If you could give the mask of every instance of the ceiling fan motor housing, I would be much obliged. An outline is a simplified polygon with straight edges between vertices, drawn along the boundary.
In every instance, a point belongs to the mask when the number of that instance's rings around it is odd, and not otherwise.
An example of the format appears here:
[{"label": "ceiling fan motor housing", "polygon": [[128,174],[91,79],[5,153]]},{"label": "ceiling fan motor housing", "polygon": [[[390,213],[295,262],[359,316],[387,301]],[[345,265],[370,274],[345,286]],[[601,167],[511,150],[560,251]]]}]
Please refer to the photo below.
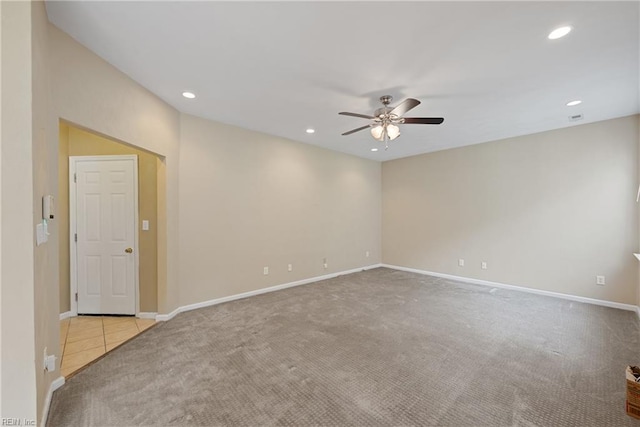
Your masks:
[{"label": "ceiling fan motor housing", "polygon": [[378,120],[382,119],[387,116],[395,116],[393,115],[389,115],[390,110],[391,112],[391,107],[382,107],[377,109],[374,113],[374,117]]},{"label": "ceiling fan motor housing", "polygon": [[375,121],[384,121],[388,122],[397,120],[398,116],[394,114],[388,114],[394,109],[388,105],[393,101],[393,97],[389,95],[385,95],[380,97],[380,101],[384,106],[377,109],[374,113],[374,117],[379,120]]}]

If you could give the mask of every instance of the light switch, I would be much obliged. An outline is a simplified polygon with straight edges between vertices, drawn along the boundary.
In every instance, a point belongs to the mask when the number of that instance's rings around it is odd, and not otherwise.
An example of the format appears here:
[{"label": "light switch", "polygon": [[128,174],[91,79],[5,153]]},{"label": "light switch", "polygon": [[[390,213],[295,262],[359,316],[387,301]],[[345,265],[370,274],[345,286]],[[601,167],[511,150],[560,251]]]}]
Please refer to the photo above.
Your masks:
[{"label": "light switch", "polygon": [[144,231],[148,231],[149,229],[149,221],[147,220],[143,220],[142,223],[142,230]]}]

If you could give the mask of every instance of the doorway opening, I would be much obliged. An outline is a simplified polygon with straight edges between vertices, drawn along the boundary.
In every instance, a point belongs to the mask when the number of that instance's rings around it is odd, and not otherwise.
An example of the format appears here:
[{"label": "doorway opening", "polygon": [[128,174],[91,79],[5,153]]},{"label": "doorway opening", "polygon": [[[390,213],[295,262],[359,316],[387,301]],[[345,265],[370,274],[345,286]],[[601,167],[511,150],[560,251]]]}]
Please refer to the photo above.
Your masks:
[{"label": "doorway opening", "polygon": [[[59,216],[58,229],[60,246],[59,250],[60,290],[60,307],[61,319],[78,313],[73,309],[75,304],[75,289],[72,289],[72,272],[71,245],[76,236],[71,233],[70,220],[70,185],[69,162],[70,157],[90,156],[137,156],[137,193],[138,217],[135,225],[134,237],[137,241],[138,247],[124,246],[123,251],[131,247],[133,257],[137,255],[139,267],[137,277],[138,285],[135,290],[138,294],[138,302],[133,314],[139,317],[154,318],[158,308],[158,282],[165,274],[165,266],[158,262],[158,258],[164,259],[162,252],[164,244],[159,248],[159,239],[162,243],[166,228],[165,185],[164,175],[165,171],[164,159],[156,154],[92,132],[60,120],[59,133],[59,189],[57,208]],[[97,271],[98,258],[89,259],[89,273]],[[118,271],[117,266],[123,264],[128,258],[119,258],[114,262],[114,271]],[[92,314],[125,314],[121,312],[111,312],[107,309],[100,312],[91,311]],[[124,196],[114,196],[122,202]],[[96,196],[90,202],[96,203]],[[130,254],[123,252],[124,257]]]},{"label": "doorway opening", "polygon": [[[166,259],[166,196],[165,161],[163,157],[156,154],[60,120],[59,125],[59,147],[58,196],[56,203],[59,247],[60,339],[61,368],[64,376],[69,376],[136,336],[155,324],[155,316],[158,309],[158,287],[166,278],[166,265],[162,260]],[[138,299],[123,312],[93,300],[93,308],[77,308],[71,274],[77,274],[77,268],[72,266],[71,242],[75,243],[75,232],[71,234],[70,176],[70,157],[82,158],[88,156],[102,160],[118,157],[136,159],[137,170],[134,174],[134,206],[137,202],[137,217],[132,224],[135,241],[130,245],[120,247],[122,254],[116,253],[113,261],[107,257],[109,266],[102,281],[114,279],[108,275],[126,275],[128,262],[137,254],[138,270],[134,275],[134,292]],[[86,223],[93,215],[85,209],[98,206],[96,195],[91,195],[80,214],[76,211],[76,224],[84,220],[82,227],[87,238],[87,225],[92,225],[94,234],[97,229],[104,235],[101,227],[96,228],[95,214],[92,223]],[[123,193],[107,197],[116,204],[109,206],[107,215],[118,216],[127,210],[121,208],[132,201]],[[99,275],[97,265],[104,262],[97,254],[89,254],[89,260],[84,267],[83,276]],[[95,297],[97,293],[94,281],[85,291]],[[117,298],[125,291],[116,285],[114,294]],[[107,171],[106,176],[114,174],[117,182],[120,171]],[[111,317],[103,314],[133,314],[133,316]],[[95,314],[91,316],[77,316],[78,312]],[[93,173],[93,180],[100,174],[90,170],[83,171]],[[120,237],[116,231],[114,238],[117,242]],[[131,254],[125,251],[131,247]]]}]

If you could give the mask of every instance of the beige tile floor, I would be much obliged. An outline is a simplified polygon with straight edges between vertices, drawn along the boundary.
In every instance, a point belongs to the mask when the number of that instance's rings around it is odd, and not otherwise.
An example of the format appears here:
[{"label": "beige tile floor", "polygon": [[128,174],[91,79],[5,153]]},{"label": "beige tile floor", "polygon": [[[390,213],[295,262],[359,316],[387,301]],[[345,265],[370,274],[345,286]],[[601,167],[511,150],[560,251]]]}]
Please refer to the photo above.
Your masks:
[{"label": "beige tile floor", "polygon": [[60,321],[60,342],[62,358],[61,367],[62,375],[66,378],[73,374],[83,367],[154,325],[156,320],[150,319],[140,319],[132,317],[100,316],[79,316],[66,319]]}]

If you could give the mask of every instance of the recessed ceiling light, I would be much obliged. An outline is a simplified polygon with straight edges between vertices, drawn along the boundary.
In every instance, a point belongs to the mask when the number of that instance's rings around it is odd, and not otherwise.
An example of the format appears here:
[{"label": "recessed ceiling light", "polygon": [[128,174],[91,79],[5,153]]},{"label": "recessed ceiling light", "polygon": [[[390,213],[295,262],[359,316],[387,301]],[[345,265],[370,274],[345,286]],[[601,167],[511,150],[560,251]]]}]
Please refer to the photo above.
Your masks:
[{"label": "recessed ceiling light", "polygon": [[371,151],[373,152],[377,152],[378,150],[378,148],[372,148]]},{"label": "recessed ceiling light", "polygon": [[580,100],[573,100],[575,101],[571,101],[566,104],[568,106],[575,106],[580,104],[583,102]]},{"label": "recessed ceiling light", "polygon": [[306,133],[311,134],[315,133],[315,130],[311,128],[307,128],[309,129],[306,129]]},{"label": "recessed ceiling light", "polygon": [[567,35],[572,29],[570,26],[564,26],[556,29],[551,32],[548,36],[548,38],[552,40],[557,39],[558,39]]},{"label": "recessed ceiling light", "polygon": [[194,93],[186,91],[182,93],[182,96],[189,99],[192,99],[196,97]]}]

